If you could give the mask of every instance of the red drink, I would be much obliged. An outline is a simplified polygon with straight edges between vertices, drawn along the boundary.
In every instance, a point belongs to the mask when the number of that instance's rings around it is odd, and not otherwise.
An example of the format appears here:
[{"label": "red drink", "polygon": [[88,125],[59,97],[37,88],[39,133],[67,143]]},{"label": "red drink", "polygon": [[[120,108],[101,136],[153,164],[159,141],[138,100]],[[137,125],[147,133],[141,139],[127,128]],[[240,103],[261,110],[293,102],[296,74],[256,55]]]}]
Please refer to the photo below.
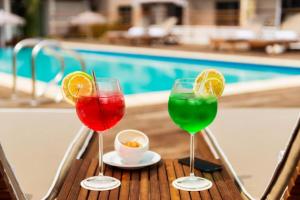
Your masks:
[{"label": "red drink", "polygon": [[107,95],[94,96],[80,97],[76,104],[76,108],[77,114],[81,121],[89,128],[95,131],[101,131],[106,130],[112,127],[123,117],[125,108],[123,95],[118,93]]},{"label": "red drink", "polygon": [[[94,134],[99,133],[102,131],[109,129],[118,123],[124,115],[125,109],[124,97],[121,90],[118,80],[113,78],[96,78],[95,72],[93,71],[93,82],[89,75],[85,75],[85,77],[76,77],[73,79],[66,79],[70,82],[65,83],[68,89],[67,93],[74,94],[71,100],[77,100],[76,105],[76,111],[78,116],[82,123],[90,129],[92,129]],[[99,191],[111,190],[120,186],[120,181],[116,178],[104,175],[103,154],[103,134],[98,134],[99,144],[99,172],[98,176],[89,177],[79,183],[84,189]],[[78,84],[73,88],[70,87],[71,80]]]}]

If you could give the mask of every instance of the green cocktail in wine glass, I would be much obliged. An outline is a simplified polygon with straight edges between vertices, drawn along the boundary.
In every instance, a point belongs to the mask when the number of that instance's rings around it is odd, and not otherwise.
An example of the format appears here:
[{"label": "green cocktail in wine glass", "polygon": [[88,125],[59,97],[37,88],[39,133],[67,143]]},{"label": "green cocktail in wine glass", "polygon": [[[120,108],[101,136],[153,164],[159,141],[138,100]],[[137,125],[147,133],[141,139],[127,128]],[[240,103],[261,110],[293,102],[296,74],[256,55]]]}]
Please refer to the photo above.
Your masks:
[{"label": "green cocktail in wine glass", "polygon": [[169,98],[168,107],[169,114],[173,121],[181,128],[189,133],[191,137],[190,144],[190,176],[178,178],[173,182],[173,186],[178,189],[189,191],[199,191],[209,189],[212,185],[211,181],[194,175],[194,135],[205,128],[212,123],[217,113],[218,102],[217,97],[222,94],[224,87],[224,79],[222,75],[215,70],[204,70],[196,79],[186,78],[176,80],[173,87]]}]

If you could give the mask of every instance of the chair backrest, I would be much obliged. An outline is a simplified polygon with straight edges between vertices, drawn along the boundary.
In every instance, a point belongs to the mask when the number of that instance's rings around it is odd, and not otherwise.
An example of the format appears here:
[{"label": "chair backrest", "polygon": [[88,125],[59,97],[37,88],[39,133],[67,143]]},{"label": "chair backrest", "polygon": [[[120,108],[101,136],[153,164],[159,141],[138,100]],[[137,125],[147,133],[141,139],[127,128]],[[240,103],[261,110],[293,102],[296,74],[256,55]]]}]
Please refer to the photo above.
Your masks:
[{"label": "chair backrest", "polygon": [[2,148],[1,143],[0,144],[0,199],[4,199],[11,200],[9,199],[18,200],[26,200],[25,194],[23,193],[21,188],[10,165],[6,157]]},{"label": "chair backrest", "polygon": [[[71,143],[68,148],[54,178],[53,183],[47,193],[42,199],[49,200],[55,198],[72,163],[75,159],[81,156],[85,149],[87,144],[92,134],[88,133],[91,132],[83,127],[79,131],[76,136]],[[21,188],[15,175],[7,159],[0,143],[0,199],[13,200],[25,200],[27,199]]]},{"label": "chair backrest", "polygon": [[300,159],[300,118],[292,135],[285,152],[282,159],[278,165],[266,190],[261,199],[268,200],[281,199],[284,193],[284,192],[287,188],[290,181],[298,165],[298,163]]},{"label": "chair backrest", "polygon": [[74,160],[79,158],[84,152],[88,143],[90,140],[92,135],[90,130],[89,130],[84,127],[82,127],[77,134],[73,140],[70,144],[58,169],[52,185],[45,196],[43,198],[44,200],[48,200],[53,199],[57,196],[59,190],[70,168],[70,167]]},{"label": "chair backrest", "polygon": [[177,24],[178,20],[176,17],[170,17],[167,19],[161,24],[159,26],[167,31],[167,32],[171,31],[172,28]]}]

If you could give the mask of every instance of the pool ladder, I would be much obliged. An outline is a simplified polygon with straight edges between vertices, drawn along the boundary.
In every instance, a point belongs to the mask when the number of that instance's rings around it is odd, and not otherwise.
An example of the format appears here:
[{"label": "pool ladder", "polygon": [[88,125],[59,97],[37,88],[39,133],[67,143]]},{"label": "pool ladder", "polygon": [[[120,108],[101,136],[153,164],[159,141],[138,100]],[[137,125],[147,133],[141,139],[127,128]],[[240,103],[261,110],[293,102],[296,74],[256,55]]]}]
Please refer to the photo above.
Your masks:
[{"label": "pool ladder", "polygon": [[[65,70],[65,66],[64,57],[57,51],[58,49],[63,52],[66,53],[76,59],[80,64],[82,71],[86,71],[86,66],[84,61],[80,54],[75,51],[68,49],[62,47],[61,43],[55,40],[44,40],[36,38],[31,38],[29,39],[25,39],[16,44],[13,50],[12,73],[13,73],[12,90],[11,99],[19,104],[28,104],[32,106],[36,106],[46,102],[59,102],[63,99],[61,93],[58,94],[54,100],[50,100],[49,98],[45,99],[40,98],[47,92],[51,85],[55,84],[56,86],[62,80]],[[31,98],[23,100],[18,98],[17,91],[17,56],[20,51],[25,48],[32,48],[31,59]],[[46,89],[42,92],[38,94],[37,87],[38,84],[36,78],[36,65],[37,67],[36,59],[38,55],[42,50],[45,50],[46,54],[51,55],[59,61],[60,65],[60,71],[56,75],[47,85]]]}]

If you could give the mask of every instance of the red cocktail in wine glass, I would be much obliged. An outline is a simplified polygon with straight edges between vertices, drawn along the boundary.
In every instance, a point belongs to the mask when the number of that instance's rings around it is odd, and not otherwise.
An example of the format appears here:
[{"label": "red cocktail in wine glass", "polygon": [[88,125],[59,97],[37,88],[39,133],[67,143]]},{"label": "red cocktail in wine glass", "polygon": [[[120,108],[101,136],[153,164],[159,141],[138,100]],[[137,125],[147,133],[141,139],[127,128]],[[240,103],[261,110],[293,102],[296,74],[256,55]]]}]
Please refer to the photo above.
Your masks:
[{"label": "red cocktail in wine glass", "polygon": [[76,111],[78,116],[82,123],[95,132],[99,134],[99,164],[100,172],[98,176],[91,177],[86,179],[81,182],[81,186],[87,189],[92,190],[102,191],[106,190],[110,190],[120,186],[120,181],[112,177],[104,176],[103,171],[103,131],[110,129],[120,121],[124,115],[125,109],[124,97],[121,90],[119,83],[117,79],[109,78],[94,78],[95,86],[94,91],[91,95],[79,96],[79,97],[76,103]]}]

